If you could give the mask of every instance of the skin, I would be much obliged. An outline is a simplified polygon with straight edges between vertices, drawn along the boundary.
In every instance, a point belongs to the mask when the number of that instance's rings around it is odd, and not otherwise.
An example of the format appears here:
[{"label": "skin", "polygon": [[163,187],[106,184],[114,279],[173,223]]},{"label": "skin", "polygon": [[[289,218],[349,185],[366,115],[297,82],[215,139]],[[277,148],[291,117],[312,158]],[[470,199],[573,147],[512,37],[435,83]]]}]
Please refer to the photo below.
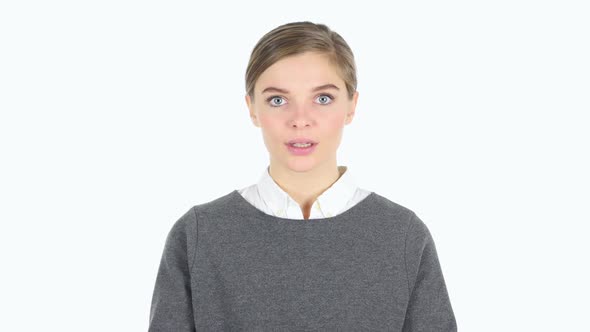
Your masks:
[{"label": "skin", "polygon": [[[337,164],[337,150],[341,141],[344,126],[350,124],[354,116],[358,97],[358,90],[350,101],[348,97],[345,84],[335,67],[330,64],[326,56],[316,52],[307,52],[281,59],[265,70],[255,84],[253,102],[249,95],[245,96],[251,119],[255,126],[261,128],[262,136],[270,158],[269,173],[273,180],[300,205],[305,219],[309,218],[311,207],[318,197],[341,177]],[[314,152],[306,156],[298,156],[290,153],[285,143],[297,137],[307,137],[317,142]],[[329,83],[336,85],[340,89],[325,88],[315,92],[311,89]],[[286,90],[288,94],[274,91],[262,93],[264,89],[271,86]],[[333,95],[333,100],[325,94]]]}]

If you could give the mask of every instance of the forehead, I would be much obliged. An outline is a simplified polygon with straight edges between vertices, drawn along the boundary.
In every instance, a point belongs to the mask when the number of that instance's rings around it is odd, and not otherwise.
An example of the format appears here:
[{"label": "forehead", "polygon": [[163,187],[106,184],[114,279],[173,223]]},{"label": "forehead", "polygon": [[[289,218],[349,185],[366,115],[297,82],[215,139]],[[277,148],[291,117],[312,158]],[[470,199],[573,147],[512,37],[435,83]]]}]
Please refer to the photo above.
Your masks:
[{"label": "forehead", "polygon": [[336,67],[330,63],[326,55],[309,52],[305,53],[291,56],[282,59],[273,64],[262,73],[257,82],[256,87],[258,93],[268,86],[274,86],[286,89],[290,91],[295,91],[300,90],[306,92],[310,87],[314,87],[328,83],[334,84],[341,88],[345,85],[340,77]]}]

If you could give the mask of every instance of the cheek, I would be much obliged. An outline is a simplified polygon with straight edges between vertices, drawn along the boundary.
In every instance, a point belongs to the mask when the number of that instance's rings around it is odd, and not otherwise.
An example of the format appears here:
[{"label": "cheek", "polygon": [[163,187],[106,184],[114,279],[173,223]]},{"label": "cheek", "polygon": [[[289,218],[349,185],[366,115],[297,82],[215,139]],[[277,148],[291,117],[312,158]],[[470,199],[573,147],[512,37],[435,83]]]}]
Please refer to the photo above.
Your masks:
[{"label": "cheek", "polygon": [[274,144],[274,142],[284,134],[283,126],[282,125],[278,118],[267,116],[259,116],[259,120],[264,137],[268,139],[267,143]]},{"label": "cheek", "polygon": [[344,124],[344,116],[338,113],[325,119],[324,124],[325,131],[333,135],[341,131],[342,131]]},{"label": "cheek", "polygon": [[270,128],[274,127],[275,125],[276,120],[269,116],[260,114],[258,117],[260,123],[263,129]]},{"label": "cheek", "polygon": [[[321,140],[327,143],[323,146],[329,149],[327,150],[332,150],[340,144],[342,134],[344,118],[337,114],[324,119],[321,124],[321,134],[322,138]],[[327,147],[330,146],[330,148]]]}]

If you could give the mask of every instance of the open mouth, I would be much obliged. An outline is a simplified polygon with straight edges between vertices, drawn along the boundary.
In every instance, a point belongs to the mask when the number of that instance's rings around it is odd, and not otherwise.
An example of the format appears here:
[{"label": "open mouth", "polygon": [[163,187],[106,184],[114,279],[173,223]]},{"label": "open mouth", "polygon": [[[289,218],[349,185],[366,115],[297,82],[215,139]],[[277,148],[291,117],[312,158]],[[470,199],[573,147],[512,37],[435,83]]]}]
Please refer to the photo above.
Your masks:
[{"label": "open mouth", "polygon": [[290,152],[295,155],[306,155],[312,153],[317,145],[317,143],[313,143],[309,142],[310,143],[300,143],[286,144]]},{"label": "open mouth", "polygon": [[316,144],[316,143],[309,142],[307,143],[297,143],[287,144],[290,146],[296,148],[308,148]]}]

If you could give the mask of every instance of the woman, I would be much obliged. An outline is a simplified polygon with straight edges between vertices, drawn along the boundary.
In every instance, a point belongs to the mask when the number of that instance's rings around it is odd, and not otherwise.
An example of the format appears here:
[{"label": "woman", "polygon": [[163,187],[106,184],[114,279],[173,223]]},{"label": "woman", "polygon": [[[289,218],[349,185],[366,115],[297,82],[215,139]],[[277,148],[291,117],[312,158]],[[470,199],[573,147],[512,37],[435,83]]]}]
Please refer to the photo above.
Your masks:
[{"label": "woman", "polygon": [[456,323],[432,237],[427,227],[412,211],[377,194],[357,187],[345,166],[337,166],[336,152],[341,140],[343,127],[352,121],[358,97],[355,65],[352,51],[342,37],[324,25],[307,22],[294,22],[277,27],[262,37],[252,52],[246,73],[246,101],[252,122],[261,129],[270,160],[258,183],[191,208],[173,226],[167,238],[154,290],[150,315],[149,331],[242,330],[325,330],[456,331]]}]

